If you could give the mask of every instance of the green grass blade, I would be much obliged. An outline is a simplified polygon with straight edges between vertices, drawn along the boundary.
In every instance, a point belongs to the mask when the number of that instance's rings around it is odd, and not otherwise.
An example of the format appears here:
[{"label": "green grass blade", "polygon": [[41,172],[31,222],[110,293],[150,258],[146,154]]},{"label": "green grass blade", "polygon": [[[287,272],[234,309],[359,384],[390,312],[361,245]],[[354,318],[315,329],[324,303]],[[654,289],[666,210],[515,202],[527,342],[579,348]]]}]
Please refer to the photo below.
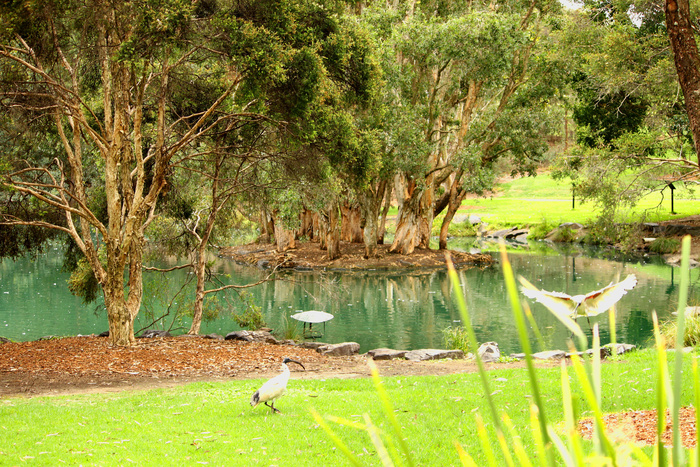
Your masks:
[{"label": "green grass blade", "polygon": [[576,465],[583,465],[584,457],[579,434],[577,428],[577,420],[575,416],[572,401],[571,387],[568,373],[565,361],[562,358],[561,365],[561,376],[562,398],[565,428],[569,440],[571,456],[575,459]]},{"label": "green grass blade", "polygon": [[319,414],[314,409],[310,409],[311,413],[313,417],[316,422],[326,433],[330,437],[333,442],[343,453],[352,465],[360,467],[361,463],[357,459],[352,452],[348,447],[336,434],[327,424]]},{"label": "green grass blade", "polygon": [[508,467],[513,467],[515,466],[510,450],[503,432],[499,432],[501,433],[497,433],[497,438],[502,452],[504,457],[505,463]]},{"label": "green grass blade", "polygon": [[679,293],[677,315],[677,330],[675,348],[675,369],[673,383],[673,405],[671,406],[673,423],[673,447],[672,451],[673,465],[678,466],[684,462],[683,457],[683,447],[681,442],[680,415],[682,371],[684,339],[685,335],[685,311],[687,303],[688,289],[690,281],[689,274],[689,265],[691,237],[687,235],[682,239],[681,274]]},{"label": "green grass blade", "polygon": [[613,305],[608,311],[609,322],[610,342],[613,352],[615,352],[616,344],[616,307]]},{"label": "green grass blade", "polygon": [[537,453],[537,457],[540,461],[540,466],[546,466],[548,461],[546,456],[547,451],[539,422],[538,409],[534,404],[530,404],[530,425],[533,438]]},{"label": "green grass blade", "polygon": [[513,441],[514,452],[518,460],[518,465],[524,467],[532,467],[532,464],[518,434],[515,429],[512,422],[505,412],[503,415],[503,421],[506,426]]},{"label": "green grass blade", "polygon": [[481,415],[477,412],[475,415],[478,436],[482,447],[482,449],[488,462],[488,465],[492,467],[498,467],[491,445],[491,441],[488,436],[488,434]]},{"label": "green grass blade", "polygon": [[471,456],[466,452],[460,443],[455,440],[454,442],[455,448],[457,451],[461,462],[464,467],[478,467],[478,466]]},{"label": "green grass blade", "polygon": [[546,344],[532,313],[530,307],[526,304],[524,307],[524,311],[530,325],[535,335],[537,341],[541,350],[546,350]]},{"label": "green grass blade", "polygon": [[[513,271],[505,250],[505,245],[501,242],[500,247],[503,272],[505,282],[522,349],[525,354],[526,364],[533,393],[533,399],[539,410],[539,419],[542,436],[545,446],[549,446],[550,442],[544,406],[540,392],[534,365],[530,343],[520,301]],[[548,460],[552,466],[554,461],[550,454]]]},{"label": "green grass blade", "polygon": [[380,377],[378,369],[373,360],[369,359],[367,364],[370,368],[374,384],[381,401],[386,415],[389,420],[400,447],[403,452],[408,465],[413,466],[413,462],[411,457],[410,450],[406,442],[402,433],[401,426],[396,417],[393,406],[387,394]]},{"label": "green grass blade", "polygon": [[[448,252],[446,254],[446,260],[448,268],[448,276],[450,277],[453,287],[456,292],[454,295],[456,299],[459,311],[472,349],[478,349],[478,345],[475,333],[471,324],[471,320],[459,279]],[[475,350],[475,358],[477,365],[478,371],[485,393],[496,431],[499,433],[503,432],[500,422],[499,416],[492,396],[492,392],[484,366],[483,361]]]},{"label": "green grass blade", "polygon": [[666,452],[662,439],[662,435],[665,429],[665,417],[667,397],[668,377],[667,360],[665,346],[665,340],[660,331],[656,312],[652,312],[652,316],[655,340],[657,348],[657,400],[656,404],[657,418],[657,430],[655,454],[657,465],[667,465]]},{"label": "green grass blade", "polygon": [[367,431],[374,446],[383,465],[387,467],[393,467],[394,464],[389,453],[384,444],[382,440],[378,429],[372,422],[368,414],[364,414],[363,416],[365,423],[367,427]]},{"label": "green grass blade", "polygon": [[587,376],[583,365],[578,355],[574,354],[571,357],[572,364],[581,388],[588,403],[594,415],[594,420],[597,426],[598,433],[600,433],[599,438],[601,442],[601,453],[610,457],[612,464],[616,466],[615,451],[610,441],[605,434],[602,412],[600,406],[597,401],[594,390]]},{"label": "green grass blade", "polygon": [[554,429],[548,426],[549,432],[549,436],[553,444],[560,453],[564,462],[567,467],[575,467],[576,465],[575,461],[571,456],[564,443],[554,430]]},{"label": "green grass blade", "polygon": [[[601,387],[602,385],[601,376],[600,340],[598,323],[595,323],[593,329],[593,337],[592,348],[593,352],[592,359],[592,373],[591,371],[592,386],[595,396],[596,403],[600,408],[601,404]],[[597,448],[599,452],[602,452],[601,446],[603,445],[602,437],[604,433],[598,429],[598,425],[594,424],[594,437]]]},{"label": "green grass blade", "polygon": [[696,466],[700,466],[700,396],[700,376],[698,373],[698,366],[697,359],[693,359],[693,368],[694,390],[694,402],[696,410],[695,412],[696,422],[696,446],[694,450],[694,462]]}]

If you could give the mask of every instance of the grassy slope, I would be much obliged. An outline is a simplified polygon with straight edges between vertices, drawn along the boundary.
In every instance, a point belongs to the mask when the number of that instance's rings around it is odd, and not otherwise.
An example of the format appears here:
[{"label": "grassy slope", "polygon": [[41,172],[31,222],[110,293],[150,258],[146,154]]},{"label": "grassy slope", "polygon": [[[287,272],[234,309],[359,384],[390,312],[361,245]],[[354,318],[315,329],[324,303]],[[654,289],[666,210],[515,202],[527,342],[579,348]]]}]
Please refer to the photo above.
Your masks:
[{"label": "grassy slope", "polygon": [[[250,395],[263,381],[257,380],[191,384],[181,388],[138,392],[24,399],[18,398],[0,401],[0,465],[13,465],[28,462],[32,465],[82,464],[87,465],[161,465],[168,462],[189,465],[348,465],[347,461],[308,413],[311,407],[323,415],[334,415],[361,423],[366,412],[381,429],[389,429],[370,379],[291,380],[288,394],[277,403],[283,414],[273,416],[265,406],[252,411],[248,403]],[[447,465],[459,462],[451,441],[458,440],[481,466],[485,460],[476,435],[474,412],[480,411],[490,426],[485,400],[477,373],[450,376],[385,378],[384,383],[417,465]],[[626,357],[625,365],[603,365],[604,411],[653,408],[655,397],[653,350]],[[508,413],[530,451],[532,446],[529,424],[530,385],[525,371],[518,369],[489,371],[491,387],[498,409]],[[366,433],[353,428],[330,423],[336,432],[364,464],[378,464],[379,460]],[[540,368],[538,375],[547,406],[547,416],[554,421],[561,420],[559,368]],[[688,384],[683,397],[685,406],[689,403],[692,385]]]}]

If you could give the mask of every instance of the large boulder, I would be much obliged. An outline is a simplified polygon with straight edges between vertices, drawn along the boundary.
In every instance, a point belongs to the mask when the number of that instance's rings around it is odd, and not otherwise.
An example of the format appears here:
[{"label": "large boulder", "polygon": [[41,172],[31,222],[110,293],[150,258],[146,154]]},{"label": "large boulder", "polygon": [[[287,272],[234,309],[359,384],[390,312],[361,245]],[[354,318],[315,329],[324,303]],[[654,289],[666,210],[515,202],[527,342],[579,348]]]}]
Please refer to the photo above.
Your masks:
[{"label": "large boulder", "polygon": [[355,355],[359,353],[360,345],[355,342],[343,342],[345,343],[333,344],[319,347],[317,351],[323,355],[330,356],[348,356]]},{"label": "large boulder", "polygon": [[500,359],[501,355],[500,350],[496,342],[486,342],[481,345],[478,350],[478,354],[481,359],[484,363],[489,363],[496,362]]},{"label": "large boulder", "polygon": [[249,342],[261,342],[266,343],[277,344],[278,340],[268,331],[256,331],[242,330],[240,331],[236,331],[229,333],[225,336],[225,340],[239,340]]},{"label": "large boulder", "polygon": [[407,360],[418,361],[445,359],[463,359],[464,355],[463,351],[459,350],[426,349],[420,349],[406,352],[405,357]]},{"label": "large boulder", "polygon": [[381,348],[377,349],[374,349],[367,352],[367,355],[371,356],[375,360],[384,360],[401,359],[405,358],[406,350],[397,350],[385,348]]}]

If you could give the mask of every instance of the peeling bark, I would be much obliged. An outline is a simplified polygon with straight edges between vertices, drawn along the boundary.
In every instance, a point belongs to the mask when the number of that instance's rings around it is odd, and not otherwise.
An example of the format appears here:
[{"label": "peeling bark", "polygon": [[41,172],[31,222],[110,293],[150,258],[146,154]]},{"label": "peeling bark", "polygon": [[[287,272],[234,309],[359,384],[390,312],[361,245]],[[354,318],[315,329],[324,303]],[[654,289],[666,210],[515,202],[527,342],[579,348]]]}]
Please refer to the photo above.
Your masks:
[{"label": "peeling bark", "polygon": [[689,0],[666,0],[666,23],[679,81],[684,95],[685,105],[695,146],[696,155],[700,158],[700,56],[691,23]]},{"label": "peeling bark", "polygon": [[388,182],[384,180],[377,183],[365,191],[360,198],[361,200],[362,212],[364,220],[363,237],[365,248],[364,258],[374,258],[378,257],[377,249],[379,230],[379,214]]},{"label": "peeling bark", "polygon": [[275,236],[276,250],[279,252],[284,252],[288,250],[296,247],[295,232],[292,230],[287,229],[283,227],[281,222],[275,222]]},{"label": "peeling bark", "polygon": [[340,249],[341,229],[340,224],[341,220],[340,209],[336,201],[329,203],[327,211],[323,214],[325,223],[325,231],[324,235],[325,239],[325,248],[328,260],[333,260],[339,258],[342,254]]},{"label": "peeling bark", "polygon": [[341,205],[341,240],[350,243],[363,243],[363,230],[361,225],[362,219],[361,210],[360,206],[350,204],[346,202]]}]

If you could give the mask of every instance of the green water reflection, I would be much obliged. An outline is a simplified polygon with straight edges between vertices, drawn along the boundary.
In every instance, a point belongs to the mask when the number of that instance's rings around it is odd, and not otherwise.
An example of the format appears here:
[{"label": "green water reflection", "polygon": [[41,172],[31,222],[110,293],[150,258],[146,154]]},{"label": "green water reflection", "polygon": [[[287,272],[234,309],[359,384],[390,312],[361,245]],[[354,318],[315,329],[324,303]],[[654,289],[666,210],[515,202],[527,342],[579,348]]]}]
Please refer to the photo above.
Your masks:
[{"label": "green water reflection", "polygon": [[[323,310],[336,316],[325,327],[323,342],[354,341],[360,343],[362,352],[379,347],[401,349],[442,348],[442,329],[460,324],[460,317],[453,301],[453,290],[443,270],[393,272],[369,271],[358,273],[325,272],[321,273],[303,272],[285,273],[278,279],[250,290],[254,302],[260,306],[269,325],[276,330],[283,329],[293,313],[309,310]],[[576,294],[595,290],[631,273],[637,274],[639,285],[622,299],[617,308],[617,341],[645,345],[652,334],[651,311],[656,310],[662,320],[674,311],[678,293],[678,272],[657,259],[634,260],[611,257],[601,250],[592,250],[585,253],[566,251],[561,255],[548,250],[546,255],[514,252],[509,255],[514,270],[542,288]],[[60,271],[60,252],[53,250],[34,260],[27,259],[0,262],[0,336],[18,340],[31,340],[47,335],[69,335],[99,333],[107,329],[106,317],[101,306],[85,305],[69,293],[66,286],[68,275]],[[484,269],[458,270],[479,342],[497,341],[505,354],[520,350],[504,287],[500,265]],[[545,340],[544,349],[564,348],[569,334],[540,304],[531,304],[535,319]],[[244,284],[258,280],[265,272],[219,258],[215,269],[227,283]],[[204,324],[201,332],[225,334],[238,328],[230,315]],[[611,340],[607,314],[591,320],[600,324],[603,344]],[[172,323],[171,314],[158,325],[184,331],[190,326],[186,318]],[[697,302],[698,271],[692,271],[691,303]],[[185,281],[186,273],[182,272],[166,285],[173,292]],[[147,296],[144,302],[149,310],[160,315],[155,299]],[[145,313],[141,313],[136,328],[150,324]],[[149,281],[155,284],[162,282],[161,275],[151,275]],[[584,318],[578,322],[591,335]],[[543,348],[533,338],[533,346],[539,350]]]}]

